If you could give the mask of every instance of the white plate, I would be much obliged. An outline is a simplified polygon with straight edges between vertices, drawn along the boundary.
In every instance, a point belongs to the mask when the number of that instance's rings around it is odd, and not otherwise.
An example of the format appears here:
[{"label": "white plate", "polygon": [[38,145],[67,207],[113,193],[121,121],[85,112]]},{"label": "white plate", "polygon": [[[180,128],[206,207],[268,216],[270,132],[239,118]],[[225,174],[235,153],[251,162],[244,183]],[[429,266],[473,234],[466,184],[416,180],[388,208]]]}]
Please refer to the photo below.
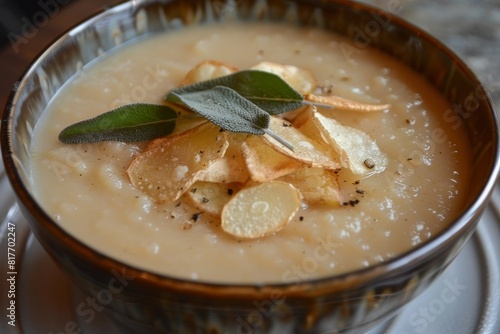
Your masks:
[{"label": "white plate", "polygon": [[[0,260],[0,292],[0,333],[58,334],[65,333],[101,333],[114,334],[120,332],[101,310],[92,308],[83,294],[63,274],[35,239],[14,201],[14,197],[3,171],[3,166],[0,161]],[[496,189],[493,198],[484,215],[476,232],[456,259],[435,283],[431,285],[426,291],[402,310],[398,316],[369,332],[371,334],[402,334],[425,333],[454,334],[500,333],[500,189]],[[12,288],[6,279],[10,277],[7,258],[9,226],[15,226],[16,240],[15,250],[16,272],[15,278],[16,308],[16,327],[8,325],[8,306],[10,301],[8,293]],[[75,311],[79,308],[87,313],[85,317],[78,316]],[[91,313],[96,316],[87,324]]]}]

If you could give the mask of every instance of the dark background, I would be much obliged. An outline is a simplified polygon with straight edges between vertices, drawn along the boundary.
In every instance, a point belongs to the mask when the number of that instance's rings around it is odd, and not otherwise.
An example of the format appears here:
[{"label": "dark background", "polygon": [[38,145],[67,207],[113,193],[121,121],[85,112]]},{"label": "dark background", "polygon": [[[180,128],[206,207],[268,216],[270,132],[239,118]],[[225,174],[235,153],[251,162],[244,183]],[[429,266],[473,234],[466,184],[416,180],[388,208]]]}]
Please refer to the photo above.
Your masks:
[{"label": "dark background", "polygon": [[105,8],[124,0],[4,0],[0,0],[0,115],[7,102],[8,97],[16,82],[38,55],[59,36],[73,26]]},{"label": "dark background", "polygon": [[[20,1],[8,0],[0,0],[0,46],[3,46],[9,43],[8,36],[10,32],[21,36],[21,31],[23,23],[21,20],[22,17],[26,17],[30,20],[36,12],[40,10],[38,3],[41,0],[24,0]],[[43,0],[41,2],[48,4],[51,1]],[[55,3],[58,3],[54,0]]]}]

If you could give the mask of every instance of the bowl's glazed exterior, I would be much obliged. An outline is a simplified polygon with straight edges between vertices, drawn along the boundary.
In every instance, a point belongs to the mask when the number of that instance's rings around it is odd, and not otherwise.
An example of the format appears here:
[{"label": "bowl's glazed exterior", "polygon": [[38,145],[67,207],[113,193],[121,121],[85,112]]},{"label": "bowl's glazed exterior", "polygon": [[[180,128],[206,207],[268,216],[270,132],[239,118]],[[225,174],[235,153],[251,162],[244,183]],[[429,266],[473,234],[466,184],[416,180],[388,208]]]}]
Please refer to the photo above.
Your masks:
[{"label": "bowl's glazed exterior", "polygon": [[[395,16],[396,8],[387,12],[346,1],[280,1],[276,0],[212,1],[172,1],[155,2],[128,2],[107,10],[77,26],[54,43],[36,60],[13,91],[2,120],[1,144],[5,167],[21,208],[38,240],[61,267],[90,297],[99,307],[103,307],[126,327],[141,332],[192,333],[309,333],[360,332],[388,318],[429,285],[451,262],[474,231],[492,190],[499,168],[499,144],[497,120],[490,98],[473,74],[456,56],[434,39]],[[316,26],[348,37],[351,42],[345,46],[346,56],[369,47],[375,47],[397,58],[427,78],[453,105],[462,107],[442,117],[451,126],[464,126],[473,147],[473,174],[467,202],[460,217],[441,233],[423,245],[386,263],[343,275],[308,281],[268,285],[221,285],[175,279],[142,271],[105,256],[81,243],[66,233],[40,208],[30,189],[30,170],[29,161],[31,132],[52,96],[78,70],[102,54],[134,39],[149,34],[181,28],[186,25],[233,19],[264,21],[284,21],[294,24]],[[87,323],[93,320],[92,313],[82,307],[75,312]]]}]

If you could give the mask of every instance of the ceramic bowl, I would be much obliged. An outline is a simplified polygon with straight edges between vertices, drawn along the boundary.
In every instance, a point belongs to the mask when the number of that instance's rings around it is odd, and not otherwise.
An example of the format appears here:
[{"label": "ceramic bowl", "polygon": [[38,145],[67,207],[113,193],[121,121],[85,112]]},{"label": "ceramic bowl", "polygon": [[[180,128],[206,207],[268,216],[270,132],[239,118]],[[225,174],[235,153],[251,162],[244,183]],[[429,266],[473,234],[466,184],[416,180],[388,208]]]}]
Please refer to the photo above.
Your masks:
[{"label": "ceramic bowl", "polygon": [[[499,169],[499,143],[497,119],[489,96],[474,75],[460,59],[437,40],[396,16],[397,8],[390,8],[386,11],[347,1],[280,1],[276,0],[208,1],[131,1],[110,8],[81,23],[58,39],[41,54],[22,77],[11,95],[2,120],[1,144],[5,168],[23,213],[36,237],[51,256],[79,287],[96,300],[125,328],[142,333],[304,333],[361,332],[393,316],[400,308],[426,288],[453,260],[474,231],[489,198]],[[414,249],[387,262],[345,274],[287,284],[231,285],[182,280],[143,271],[103,255],[69,235],[44,212],[32,192],[29,160],[32,131],[50,99],[67,80],[83,66],[125,43],[147,35],[195,24],[228,19],[280,21],[318,27],[343,35],[351,40],[355,48],[373,47],[399,59],[426,78],[453,105],[471,106],[466,113],[457,111],[453,119],[465,128],[473,149],[473,173],[466,203],[458,218],[438,235]]]}]

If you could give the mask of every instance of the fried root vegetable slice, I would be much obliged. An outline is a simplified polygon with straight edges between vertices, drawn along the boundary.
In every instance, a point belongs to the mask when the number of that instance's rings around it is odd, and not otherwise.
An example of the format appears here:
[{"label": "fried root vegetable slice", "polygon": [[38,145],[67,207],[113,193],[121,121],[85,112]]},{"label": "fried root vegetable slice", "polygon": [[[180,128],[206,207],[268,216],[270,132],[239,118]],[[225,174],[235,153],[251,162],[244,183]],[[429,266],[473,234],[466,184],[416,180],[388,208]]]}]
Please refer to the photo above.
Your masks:
[{"label": "fried root vegetable slice", "polygon": [[388,104],[367,104],[354,101],[346,99],[341,97],[335,96],[319,96],[312,94],[305,95],[305,99],[311,102],[313,102],[328,105],[336,109],[340,109],[352,111],[370,112],[373,111],[380,111],[388,109],[391,106]]},{"label": "fried root vegetable slice", "polygon": [[310,93],[314,91],[317,85],[317,81],[311,71],[304,69],[291,65],[286,65],[277,63],[269,62],[262,62],[250,68],[253,70],[258,70],[275,74],[279,76],[300,94],[305,95]]},{"label": "fried root vegetable slice", "polygon": [[302,168],[292,173],[280,178],[279,181],[283,181],[294,185],[301,193],[305,202],[309,204],[316,204],[339,205],[343,202],[337,174],[331,171],[319,168]]},{"label": "fried root vegetable slice", "polygon": [[277,232],[282,229],[289,223],[301,206],[301,196],[300,191],[290,184],[285,182],[273,181],[242,189],[227,203],[223,209],[221,217],[221,225],[223,230],[228,233],[237,238],[246,239],[252,239],[261,238]]},{"label": "fried root vegetable slice", "polygon": [[273,147],[266,142],[262,136],[250,136],[242,143],[241,147],[244,159],[252,181],[261,182],[266,182],[271,181],[277,178],[290,173],[306,165],[305,164],[279,152]]},{"label": "fried root vegetable slice", "polygon": [[166,138],[173,136],[178,135],[192,128],[194,128],[202,124],[209,122],[205,118],[201,117],[179,117],[176,121],[176,126],[174,132],[166,136],[160,137],[149,141],[143,151],[148,151],[152,149],[157,146],[162,144]]},{"label": "fried root vegetable slice", "polygon": [[[300,129],[300,127],[310,119],[310,114],[312,113],[312,109],[316,107],[309,105],[304,105],[304,106],[295,110],[281,115],[283,118],[292,123],[295,128]],[[310,137],[313,138],[315,137]]]},{"label": "fried root vegetable slice", "polygon": [[241,146],[243,141],[247,136],[246,134],[227,133],[227,138],[229,145],[223,157],[212,164],[200,174],[199,181],[203,181],[217,183],[245,183],[250,177],[250,175],[243,155]]},{"label": "fried root vegetable slice", "polygon": [[191,188],[186,193],[187,196],[196,208],[215,217],[220,217],[223,208],[231,198],[233,194],[236,194],[242,187],[237,183],[217,183],[198,181],[191,186]]},{"label": "fried root vegetable slice", "polygon": [[181,86],[208,80],[213,79],[224,76],[237,72],[238,68],[224,63],[212,60],[206,60],[196,65],[193,69],[188,72],[183,80],[182,79]]},{"label": "fried root vegetable slice", "polygon": [[293,159],[304,163],[312,167],[317,167],[336,170],[341,168],[341,163],[339,157],[326,144],[305,135],[286,120],[275,117],[271,117],[269,129],[276,134],[290,143],[294,147],[293,151],[285,147],[267,134],[263,136],[267,143],[281,153],[288,156]]},{"label": "fried root vegetable slice", "polygon": [[333,119],[324,116],[318,112],[312,113],[312,119],[325,138],[339,153],[341,157],[345,162],[353,173],[357,175],[367,175],[383,171],[387,167],[388,161],[386,155],[380,149],[374,140],[366,133],[358,129],[345,126]]},{"label": "fried root vegetable slice", "polygon": [[146,151],[135,157],[127,169],[127,173],[133,185],[145,193],[154,200],[158,202],[171,202],[176,200],[196,182],[200,173],[223,156],[228,146],[225,132],[220,132],[219,127],[207,122],[186,131],[178,135],[163,138],[163,143],[157,143],[151,150]]}]

